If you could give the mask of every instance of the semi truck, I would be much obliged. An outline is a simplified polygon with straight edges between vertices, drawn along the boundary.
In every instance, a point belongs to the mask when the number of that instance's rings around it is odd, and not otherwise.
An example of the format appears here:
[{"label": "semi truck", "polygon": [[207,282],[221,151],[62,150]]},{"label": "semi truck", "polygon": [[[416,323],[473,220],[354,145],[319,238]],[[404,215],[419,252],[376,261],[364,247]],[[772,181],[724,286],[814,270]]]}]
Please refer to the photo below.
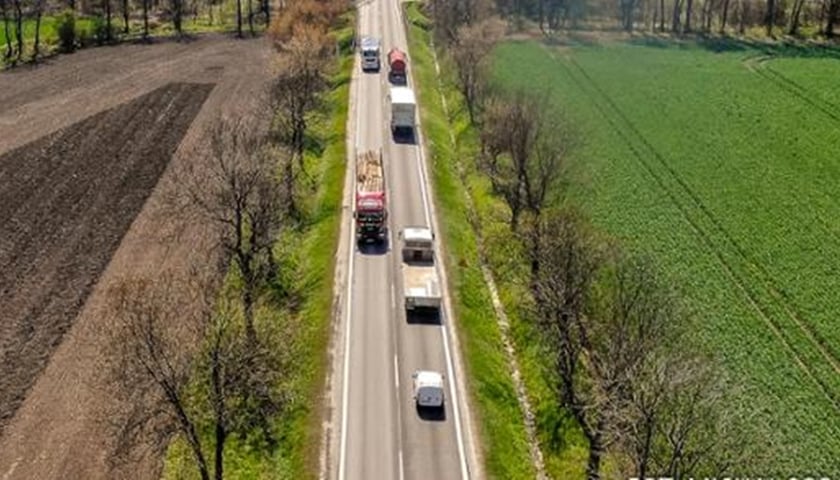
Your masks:
[{"label": "semi truck", "polygon": [[356,168],[356,186],[354,215],[356,222],[356,239],[361,242],[374,241],[379,242],[385,239],[387,232],[387,215],[384,171],[381,151],[365,151],[357,155]]},{"label": "semi truck", "polygon": [[430,228],[424,227],[406,227],[400,233],[402,260],[402,272],[405,308],[407,312],[422,309],[439,310],[441,303],[441,290],[437,272],[434,262],[434,235]]},{"label": "semi truck", "polygon": [[405,85],[407,82],[407,60],[405,52],[402,51],[395,47],[388,52],[389,80],[396,85]]},{"label": "semi truck", "polygon": [[402,86],[391,87],[388,99],[390,105],[391,117],[391,129],[394,134],[404,131],[412,134],[415,127],[416,101],[414,93],[410,88]]},{"label": "semi truck", "polygon": [[380,42],[378,38],[370,37],[363,37],[360,44],[361,66],[363,71],[380,71]]}]

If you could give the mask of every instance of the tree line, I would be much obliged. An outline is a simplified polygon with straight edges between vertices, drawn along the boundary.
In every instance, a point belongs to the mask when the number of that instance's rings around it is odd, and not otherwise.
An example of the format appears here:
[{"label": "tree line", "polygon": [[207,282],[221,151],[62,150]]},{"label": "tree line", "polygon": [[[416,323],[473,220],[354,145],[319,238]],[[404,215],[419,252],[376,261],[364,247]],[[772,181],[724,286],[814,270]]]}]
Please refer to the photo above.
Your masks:
[{"label": "tree line", "polygon": [[619,243],[597,230],[566,194],[572,180],[568,167],[584,140],[567,113],[549,101],[549,92],[500,89],[489,82],[492,49],[509,26],[494,13],[500,7],[474,1],[432,0],[429,5],[436,37],[455,65],[454,80],[462,95],[471,123],[478,135],[477,171],[488,179],[493,194],[507,205],[509,233],[522,250],[529,292],[518,304],[539,340],[544,373],[563,415],[572,419],[588,444],[587,479],[602,478],[604,458],[609,456],[625,478],[653,476],[680,478],[723,475],[761,461],[757,440],[738,428],[745,414],[736,408],[741,390],[724,372],[715,356],[692,338],[698,317],[687,309],[677,290],[649,255],[626,251]]},{"label": "tree line", "polygon": [[490,7],[514,25],[522,27],[525,21],[533,21],[544,34],[551,34],[562,29],[595,28],[620,29],[629,32],[636,30],[678,34],[696,33],[743,34],[755,27],[763,28],[768,37],[784,33],[794,36],[803,35],[803,26],[810,26],[809,30],[829,38],[834,38],[840,19],[840,0],[606,0],[493,0],[491,5],[478,0],[431,0],[437,9],[446,9],[452,16],[440,19],[442,28],[449,31],[450,37],[461,23],[470,23]]},{"label": "tree line", "polygon": [[[220,23],[225,0],[95,0],[87,1],[71,0],[54,4],[45,0],[0,0],[0,18],[6,42],[3,46],[3,63],[14,64],[24,61],[27,50],[31,48],[30,60],[36,61],[43,53],[42,21],[45,16],[55,16],[59,51],[69,52],[92,43],[100,45],[114,42],[133,33],[138,34],[143,39],[148,40],[154,27],[161,22],[170,22],[175,33],[180,36],[184,34],[184,22],[191,17],[194,22],[202,15],[206,15],[207,24],[211,25]],[[238,37],[244,37],[246,25],[250,35],[256,35],[258,25],[268,25],[272,22],[270,0],[235,0],[235,32]],[[78,29],[79,18],[91,19],[90,31]],[[35,32],[31,39],[26,38],[25,31]],[[135,32],[134,22],[139,23],[139,32]],[[31,47],[26,46],[31,41]]]},{"label": "tree line", "polygon": [[[253,451],[269,454],[280,445],[277,422],[291,405],[290,375],[295,334],[292,324],[258,314],[261,305],[280,301],[293,316],[295,299],[275,248],[284,231],[306,228],[306,212],[298,199],[307,193],[304,156],[309,138],[309,118],[321,105],[321,97],[329,86],[327,76],[335,62],[328,33],[348,6],[343,0],[330,4],[307,0],[282,10],[271,29],[279,63],[275,78],[266,95],[271,123],[265,132],[237,118],[220,117],[204,132],[208,142],[187,155],[204,161],[182,161],[171,171],[169,194],[162,199],[160,213],[164,221],[202,225],[212,232],[213,255],[219,262],[187,272],[166,272],[153,278],[128,276],[107,292],[112,320],[103,368],[109,379],[109,394],[116,400],[105,415],[113,431],[110,460],[114,469],[125,468],[146,455],[162,456],[174,438],[182,441],[201,480],[224,479],[226,446],[232,437],[248,444]],[[167,241],[180,242],[178,226]],[[230,280],[219,284],[226,271]]]}]

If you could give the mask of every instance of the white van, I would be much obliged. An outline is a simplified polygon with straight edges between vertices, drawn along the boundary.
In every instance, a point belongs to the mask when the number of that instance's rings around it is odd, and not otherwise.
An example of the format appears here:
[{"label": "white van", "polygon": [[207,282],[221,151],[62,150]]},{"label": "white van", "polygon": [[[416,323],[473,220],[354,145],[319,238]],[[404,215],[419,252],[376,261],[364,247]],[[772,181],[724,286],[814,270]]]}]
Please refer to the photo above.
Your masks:
[{"label": "white van", "polygon": [[369,70],[376,71],[380,71],[380,43],[379,39],[372,37],[362,37],[360,46],[361,62],[361,67],[364,72]]},{"label": "white van", "polygon": [[413,375],[414,398],[418,407],[425,407],[438,408],[443,407],[444,401],[444,394],[443,377],[439,372],[418,370]]},{"label": "white van", "polygon": [[416,99],[413,90],[407,87],[398,86],[391,87],[388,99],[390,104],[391,118],[391,128],[394,133],[401,129],[411,130],[415,129],[416,104]]}]

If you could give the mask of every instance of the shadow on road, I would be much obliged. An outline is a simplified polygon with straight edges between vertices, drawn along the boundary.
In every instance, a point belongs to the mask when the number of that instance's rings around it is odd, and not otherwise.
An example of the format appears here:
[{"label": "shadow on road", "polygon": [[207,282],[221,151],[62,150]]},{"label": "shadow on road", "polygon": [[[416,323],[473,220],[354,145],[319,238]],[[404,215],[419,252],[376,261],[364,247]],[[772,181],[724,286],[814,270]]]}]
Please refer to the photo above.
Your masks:
[{"label": "shadow on road", "polygon": [[357,242],[358,251],[364,255],[385,255],[389,250],[389,245],[387,240],[384,240],[376,242],[369,242],[361,241]]},{"label": "shadow on road", "polygon": [[416,144],[416,135],[414,129],[397,129],[392,131],[392,138],[396,144],[407,144],[412,145]]},{"label": "shadow on road", "polygon": [[418,405],[416,407],[417,413],[420,418],[425,421],[433,421],[442,422],[446,420],[446,412],[444,406],[438,407],[422,407]]},{"label": "shadow on road", "polygon": [[406,315],[407,323],[412,324],[418,324],[441,325],[441,317],[439,309],[417,308],[410,311],[406,311]]}]

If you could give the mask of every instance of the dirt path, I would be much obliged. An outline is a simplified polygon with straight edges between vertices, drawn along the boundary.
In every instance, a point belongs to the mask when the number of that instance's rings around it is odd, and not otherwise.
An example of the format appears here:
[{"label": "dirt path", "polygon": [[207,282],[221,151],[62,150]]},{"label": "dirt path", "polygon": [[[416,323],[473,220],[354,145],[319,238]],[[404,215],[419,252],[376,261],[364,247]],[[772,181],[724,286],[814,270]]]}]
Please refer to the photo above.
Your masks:
[{"label": "dirt path", "polygon": [[[256,114],[269,74],[271,51],[262,40],[238,41],[212,36],[186,44],[168,43],[151,46],[126,46],[96,49],[61,57],[42,67],[0,74],[0,374],[0,480],[43,478],[108,478],[106,429],[100,414],[109,406],[96,373],[101,347],[109,340],[102,335],[104,288],[127,273],[153,275],[165,268],[184,268],[214,260],[208,257],[207,232],[200,225],[177,225],[181,233],[179,244],[167,243],[168,222],[156,213],[161,197],[169,187],[167,172],[179,161],[201,162],[202,155],[185,155],[202,144],[203,128],[220,115],[245,116],[262,123],[267,116]],[[157,458],[131,468],[131,478],[153,478],[160,472]]]}]

